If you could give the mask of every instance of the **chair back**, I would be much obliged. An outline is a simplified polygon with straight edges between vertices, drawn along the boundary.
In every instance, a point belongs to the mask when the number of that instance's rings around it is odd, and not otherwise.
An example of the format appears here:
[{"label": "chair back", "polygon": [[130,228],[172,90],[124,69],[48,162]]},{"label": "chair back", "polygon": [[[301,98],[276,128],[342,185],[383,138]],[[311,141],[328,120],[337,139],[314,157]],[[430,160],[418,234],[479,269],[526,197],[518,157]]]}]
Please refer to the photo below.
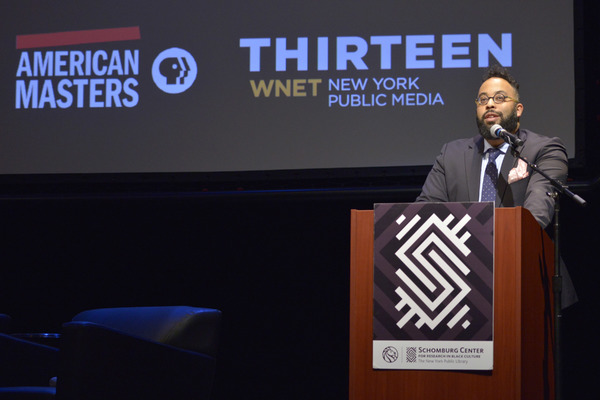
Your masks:
[{"label": "chair back", "polygon": [[221,311],[213,309],[184,306],[162,306],[160,307],[134,307],[106,308],[89,310],[79,313],[74,317],[72,321],[89,322],[97,324],[135,336],[180,348],[209,355],[215,357],[217,352],[219,332],[221,319]]}]

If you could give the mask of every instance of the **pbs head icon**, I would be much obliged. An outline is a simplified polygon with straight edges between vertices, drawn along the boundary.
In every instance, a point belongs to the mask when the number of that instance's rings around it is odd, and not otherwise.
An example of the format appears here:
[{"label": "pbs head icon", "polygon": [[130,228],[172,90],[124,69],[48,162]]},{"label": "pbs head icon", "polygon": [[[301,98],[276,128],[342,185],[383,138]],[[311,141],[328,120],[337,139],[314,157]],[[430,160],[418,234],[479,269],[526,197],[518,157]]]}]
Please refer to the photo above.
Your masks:
[{"label": "pbs head icon", "polygon": [[152,76],[154,81],[158,88],[167,93],[172,94],[182,93],[191,87],[197,76],[197,65],[195,60],[189,52],[180,48],[173,47],[163,51],[155,58],[152,67]]}]

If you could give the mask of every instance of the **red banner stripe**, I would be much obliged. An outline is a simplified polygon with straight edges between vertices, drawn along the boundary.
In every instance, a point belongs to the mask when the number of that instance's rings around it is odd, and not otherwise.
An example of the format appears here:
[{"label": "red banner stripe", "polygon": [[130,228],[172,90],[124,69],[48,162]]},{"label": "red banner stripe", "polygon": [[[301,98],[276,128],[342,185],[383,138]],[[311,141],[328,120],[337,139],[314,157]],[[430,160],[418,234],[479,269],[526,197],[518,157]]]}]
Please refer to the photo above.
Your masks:
[{"label": "red banner stripe", "polygon": [[138,40],[141,38],[139,26],[135,27],[131,27],[104,29],[86,30],[24,35],[17,35],[16,40],[16,49],[22,49],[48,47],[71,45],[91,43],[110,42],[132,40]]}]

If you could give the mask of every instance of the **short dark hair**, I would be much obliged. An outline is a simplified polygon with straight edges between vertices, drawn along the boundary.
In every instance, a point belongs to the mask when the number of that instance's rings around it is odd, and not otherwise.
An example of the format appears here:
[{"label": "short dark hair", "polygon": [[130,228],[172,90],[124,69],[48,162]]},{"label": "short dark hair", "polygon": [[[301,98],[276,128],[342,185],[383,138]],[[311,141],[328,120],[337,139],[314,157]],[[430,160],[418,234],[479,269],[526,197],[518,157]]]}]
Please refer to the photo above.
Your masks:
[{"label": "short dark hair", "polygon": [[506,68],[499,65],[495,65],[488,68],[483,76],[483,82],[484,82],[491,78],[500,78],[506,80],[515,90],[519,97],[519,84],[514,77],[510,74]]}]

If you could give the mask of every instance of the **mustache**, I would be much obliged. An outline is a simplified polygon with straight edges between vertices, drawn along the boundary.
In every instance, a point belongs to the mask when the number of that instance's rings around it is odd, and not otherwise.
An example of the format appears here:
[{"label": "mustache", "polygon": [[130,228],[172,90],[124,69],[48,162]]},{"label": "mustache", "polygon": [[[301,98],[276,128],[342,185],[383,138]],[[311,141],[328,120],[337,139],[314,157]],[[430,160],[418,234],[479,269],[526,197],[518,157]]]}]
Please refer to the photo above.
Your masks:
[{"label": "mustache", "polygon": [[485,112],[482,117],[485,118],[488,114],[492,114],[497,115],[500,117],[503,117],[503,113],[499,111],[489,110]]}]

